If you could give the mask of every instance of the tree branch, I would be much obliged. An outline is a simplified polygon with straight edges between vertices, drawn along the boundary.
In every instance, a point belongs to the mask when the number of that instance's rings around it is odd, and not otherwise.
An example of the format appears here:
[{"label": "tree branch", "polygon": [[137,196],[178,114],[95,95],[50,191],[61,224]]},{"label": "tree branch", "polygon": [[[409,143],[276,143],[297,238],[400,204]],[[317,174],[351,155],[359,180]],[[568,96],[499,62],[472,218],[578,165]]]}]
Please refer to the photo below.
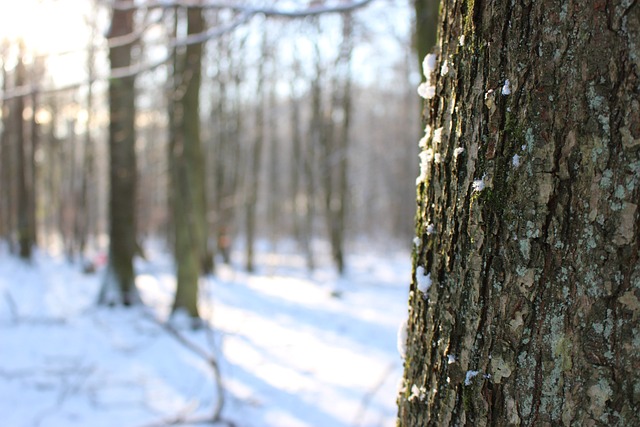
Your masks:
[{"label": "tree branch", "polygon": [[165,0],[155,1],[151,0],[142,5],[136,5],[124,4],[117,0],[113,2],[108,2],[109,6],[116,10],[127,10],[169,8],[178,7],[201,7],[207,9],[227,9],[242,13],[257,14],[262,14],[266,16],[276,16],[288,18],[298,18],[330,13],[341,13],[350,11],[365,6],[374,0],[360,0],[347,3],[330,6],[313,6],[297,10],[292,10],[246,5],[241,5],[234,1],[198,0]]}]

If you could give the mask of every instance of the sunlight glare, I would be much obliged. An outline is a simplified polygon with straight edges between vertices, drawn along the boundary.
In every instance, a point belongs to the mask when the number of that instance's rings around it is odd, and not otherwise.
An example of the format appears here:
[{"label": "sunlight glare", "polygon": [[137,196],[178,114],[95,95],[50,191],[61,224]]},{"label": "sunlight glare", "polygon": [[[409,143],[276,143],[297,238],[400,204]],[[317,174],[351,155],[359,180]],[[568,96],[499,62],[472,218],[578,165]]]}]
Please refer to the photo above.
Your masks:
[{"label": "sunlight glare", "polygon": [[85,48],[87,38],[81,35],[88,33],[82,15],[89,2],[74,0],[24,0],[18,1],[0,0],[0,40],[6,40],[12,43],[23,40],[28,51],[33,54],[45,54],[59,52],[70,49]]}]

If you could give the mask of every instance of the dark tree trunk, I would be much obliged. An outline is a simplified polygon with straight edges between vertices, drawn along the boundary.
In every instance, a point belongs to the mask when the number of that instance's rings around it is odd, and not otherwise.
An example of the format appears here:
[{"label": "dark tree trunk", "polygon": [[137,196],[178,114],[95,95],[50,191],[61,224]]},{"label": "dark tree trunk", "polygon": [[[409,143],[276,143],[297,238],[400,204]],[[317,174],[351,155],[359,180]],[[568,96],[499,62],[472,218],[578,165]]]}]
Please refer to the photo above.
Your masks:
[{"label": "dark tree trunk", "polygon": [[637,426],[640,414],[638,317],[640,313],[640,230],[638,204],[640,197],[640,101],[639,75],[640,5],[636,2],[494,1],[447,1],[443,2],[439,44],[440,58],[426,76],[435,87],[435,95],[428,98],[429,126],[422,144],[422,173],[419,179],[414,278],[411,288],[403,391],[399,398],[399,426],[491,425],[566,426]]},{"label": "dark tree trunk", "polygon": [[436,44],[437,37],[438,19],[440,0],[414,0],[415,14],[415,24],[416,28],[415,35],[415,47],[420,61],[431,51]]},{"label": "dark tree trunk", "polygon": [[[109,263],[104,281],[99,297],[99,303],[111,305],[116,304],[130,305],[138,302],[139,298],[135,286],[135,277],[133,261],[136,250],[136,235],[135,216],[136,194],[135,120],[135,77],[121,77],[109,79],[109,109],[110,113],[109,136],[110,168],[109,229],[110,240]],[[114,9],[108,39],[129,34],[133,31],[134,11]],[[112,70],[129,67],[131,63],[132,44],[122,44],[110,48],[109,57]]]},{"label": "dark tree trunk", "polygon": [[[29,153],[27,139],[25,133],[25,126],[23,115],[25,108],[24,96],[18,96],[15,101],[15,112],[14,116],[15,122],[17,152],[18,156],[17,161],[17,226],[19,249],[19,254],[22,259],[29,260],[31,259],[32,248],[33,242],[29,207],[31,198],[30,193],[28,161]],[[16,86],[19,87],[26,85],[26,71],[22,56],[25,51],[24,46],[21,45],[20,52],[20,57],[16,69]]]}]

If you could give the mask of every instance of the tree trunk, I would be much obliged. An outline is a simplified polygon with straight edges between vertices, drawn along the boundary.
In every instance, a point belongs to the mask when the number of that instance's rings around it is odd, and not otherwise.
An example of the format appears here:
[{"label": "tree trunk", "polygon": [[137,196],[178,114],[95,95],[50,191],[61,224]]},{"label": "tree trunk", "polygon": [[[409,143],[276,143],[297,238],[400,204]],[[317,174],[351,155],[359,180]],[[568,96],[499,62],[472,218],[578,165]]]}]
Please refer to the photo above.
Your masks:
[{"label": "tree trunk", "polygon": [[[265,132],[265,114],[264,107],[265,103],[264,82],[265,78],[264,61],[260,61],[258,65],[258,71],[256,93],[257,104],[254,130],[255,134],[249,162],[250,168],[248,172],[246,211],[246,245],[245,249],[246,253],[245,265],[248,272],[254,272],[255,268],[254,252],[254,248],[256,236],[256,225],[258,194],[262,161],[262,156]],[[266,56],[266,34],[264,33],[261,47],[263,56]]]},{"label": "tree trunk", "polygon": [[[24,98],[20,96],[15,99],[15,112],[14,116],[16,133],[17,154],[18,154],[17,165],[17,226],[19,249],[19,254],[22,259],[30,260],[31,256],[33,240],[33,231],[31,227],[29,206],[31,189],[29,185],[28,154],[27,139],[25,133],[25,125],[23,116],[25,108]],[[21,43],[20,50],[20,55],[16,69],[16,86],[20,87],[26,84],[26,72],[23,55],[25,51],[24,47]]]},{"label": "tree trunk", "polygon": [[640,128],[639,75],[640,5],[636,2],[495,1],[449,1],[443,2],[440,26],[440,60],[428,69],[427,83],[436,86],[433,98],[424,85],[420,92],[428,96],[429,126],[422,144],[422,174],[418,180],[417,234],[410,299],[404,385],[399,400],[399,426],[491,425],[637,426],[640,414],[638,317],[640,313],[640,233],[638,203],[640,196]]},{"label": "tree trunk", "polygon": [[[199,318],[198,307],[198,283],[201,272],[212,268],[208,263],[212,258],[207,246],[207,240],[204,159],[200,135],[200,116],[199,112],[202,52],[202,43],[187,45],[184,53],[178,57],[174,71],[177,85],[174,94],[172,120],[175,132],[170,141],[170,151],[172,170],[172,188],[173,222],[175,233],[175,256],[177,271],[177,288],[172,311],[184,310],[194,319]],[[202,8],[192,7],[187,9],[187,31],[189,35],[201,33],[204,29],[204,20]]]},{"label": "tree trunk", "polygon": [[[109,212],[110,234],[109,263],[98,301],[101,304],[115,305],[119,304],[130,305],[138,302],[139,298],[135,287],[133,261],[136,249],[135,203],[136,199],[135,116],[135,77],[123,77],[109,79],[109,109],[110,113],[109,136],[110,166],[110,189]],[[134,10],[114,9],[108,39],[132,33],[133,29]],[[110,47],[109,54],[111,69],[131,66],[132,43]]]},{"label": "tree trunk", "polygon": [[[13,145],[11,135],[11,114],[10,103],[3,99],[2,106],[2,133],[0,137],[0,179],[2,183],[0,194],[0,238],[4,239],[10,246],[12,241],[13,219],[12,179],[13,151]],[[7,42],[3,42],[2,47],[2,92],[7,93],[9,74],[7,69],[8,51],[9,47]]]}]

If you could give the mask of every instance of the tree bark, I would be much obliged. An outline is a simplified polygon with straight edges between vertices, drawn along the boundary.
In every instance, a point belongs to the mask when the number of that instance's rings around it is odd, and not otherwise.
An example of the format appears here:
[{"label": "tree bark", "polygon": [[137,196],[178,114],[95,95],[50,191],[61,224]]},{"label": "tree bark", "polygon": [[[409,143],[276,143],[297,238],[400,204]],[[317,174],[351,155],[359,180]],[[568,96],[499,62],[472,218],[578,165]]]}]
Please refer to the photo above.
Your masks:
[{"label": "tree bark", "polygon": [[422,173],[418,181],[418,204],[413,281],[411,287],[403,390],[399,398],[399,426],[487,425],[568,426],[636,425],[640,417],[640,391],[637,380],[640,355],[637,322],[640,311],[640,233],[638,203],[640,199],[640,100],[639,75],[640,5],[636,2],[495,1],[449,1],[443,2],[440,26],[439,59],[427,77],[435,87],[435,95],[427,101],[430,122],[423,140]]},{"label": "tree bark", "polygon": [[[175,132],[170,141],[170,152],[172,169],[172,205],[175,236],[175,256],[177,271],[177,288],[172,311],[184,310],[194,319],[199,318],[198,305],[198,284],[200,275],[204,270],[208,270],[207,263],[211,258],[207,245],[206,209],[204,167],[204,158],[200,135],[200,116],[199,112],[202,53],[202,42],[187,46],[184,53],[177,57],[177,66],[174,70],[176,81],[174,107],[172,120]],[[188,35],[201,33],[204,29],[204,19],[202,8],[190,6],[187,10],[187,31]]]},{"label": "tree bark", "polygon": [[[135,116],[135,77],[113,78],[109,80],[109,110],[110,114],[109,135],[110,169],[109,230],[110,237],[109,260],[106,274],[98,300],[100,304],[116,305],[120,304],[129,305],[139,302],[139,297],[135,286],[133,260],[136,250],[135,202],[136,195]],[[134,24],[134,11],[114,9],[108,39],[132,33]],[[132,44],[125,44],[109,48],[109,58],[112,69],[131,66],[131,58]]]}]

